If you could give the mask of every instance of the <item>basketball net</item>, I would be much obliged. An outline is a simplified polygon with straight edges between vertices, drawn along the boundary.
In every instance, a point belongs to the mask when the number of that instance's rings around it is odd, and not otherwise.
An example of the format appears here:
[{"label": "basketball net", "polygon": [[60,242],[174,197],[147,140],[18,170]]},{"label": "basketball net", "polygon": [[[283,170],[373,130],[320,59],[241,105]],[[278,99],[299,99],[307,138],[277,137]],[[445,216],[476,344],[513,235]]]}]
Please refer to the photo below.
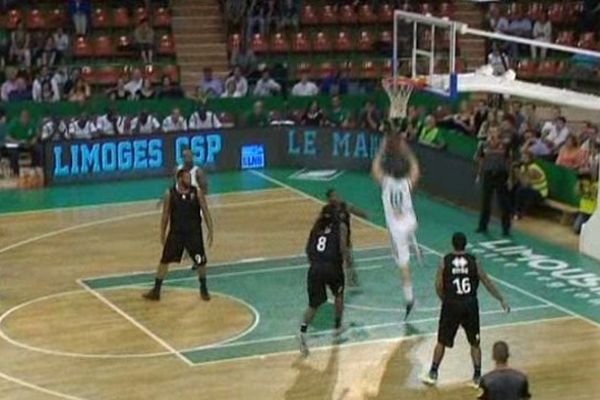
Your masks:
[{"label": "basketball net", "polygon": [[408,112],[408,103],[411,95],[415,88],[419,89],[418,83],[409,78],[403,77],[399,77],[397,78],[387,78],[382,81],[383,88],[388,96],[390,103],[388,118],[391,121],[406,119]]}]

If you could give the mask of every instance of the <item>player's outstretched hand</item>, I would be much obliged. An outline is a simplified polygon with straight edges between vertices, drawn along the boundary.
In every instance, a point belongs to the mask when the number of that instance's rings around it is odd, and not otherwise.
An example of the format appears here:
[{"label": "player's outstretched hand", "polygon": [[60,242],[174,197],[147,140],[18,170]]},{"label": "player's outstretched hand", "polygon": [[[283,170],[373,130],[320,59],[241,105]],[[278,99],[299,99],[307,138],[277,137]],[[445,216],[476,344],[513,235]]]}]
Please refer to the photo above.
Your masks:
[{"label": "player's outstretched hand", "polygon": [[506,313],[510,313],[510,307],[508,303],[504,300],[502,300],[501,304],[503,309]]}]

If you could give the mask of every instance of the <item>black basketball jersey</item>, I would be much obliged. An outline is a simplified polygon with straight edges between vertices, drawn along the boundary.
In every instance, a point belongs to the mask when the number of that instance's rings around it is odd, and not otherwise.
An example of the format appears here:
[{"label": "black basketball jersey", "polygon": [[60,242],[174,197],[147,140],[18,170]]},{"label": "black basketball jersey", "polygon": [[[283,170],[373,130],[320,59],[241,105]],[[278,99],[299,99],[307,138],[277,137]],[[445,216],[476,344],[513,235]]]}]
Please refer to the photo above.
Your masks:
[{"label": "black basketball jersey", "polygon": [[178,191],[175,185],[170,190],[170,231],[177,233],[184,233],[196,232],[201,229],[201,219],[200,208],[197,191],[194,187],[191,187],[189,191],[184,193]]},{"label": "black basketball jersey", "polygon": [[327,225],[323,230],[315,230],[311,231],[307,245],[306,252],[311,264],[316,265],[326,265],[341,266],[343,258],[340,249],[340,237],[339,224],[332,224]]},{"label": "black basketball jersey", "polygon": [[476,258],[472,255],[467,253],[448,253],[443,260],[443,279],[444,299],[476,299],[479,282]]}]

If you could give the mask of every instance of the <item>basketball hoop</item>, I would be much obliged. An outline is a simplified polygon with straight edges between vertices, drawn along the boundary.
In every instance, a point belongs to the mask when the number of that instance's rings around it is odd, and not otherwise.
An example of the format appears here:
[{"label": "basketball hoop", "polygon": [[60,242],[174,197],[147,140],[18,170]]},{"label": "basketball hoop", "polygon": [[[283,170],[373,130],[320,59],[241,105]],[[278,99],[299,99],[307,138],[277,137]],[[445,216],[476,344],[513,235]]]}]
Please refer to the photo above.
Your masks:
[{"label": "basketball hoop", "polygon": [[407,117],[408,105],[409,100],[414,90],[422,90],[427,86],[427,82],[425,78],[420,78],[414,79],[407,77],[389,77],[382,80],[382,85],[388,96],[390,101],[390,105],[388,118],[391,120],[403,119]]}]

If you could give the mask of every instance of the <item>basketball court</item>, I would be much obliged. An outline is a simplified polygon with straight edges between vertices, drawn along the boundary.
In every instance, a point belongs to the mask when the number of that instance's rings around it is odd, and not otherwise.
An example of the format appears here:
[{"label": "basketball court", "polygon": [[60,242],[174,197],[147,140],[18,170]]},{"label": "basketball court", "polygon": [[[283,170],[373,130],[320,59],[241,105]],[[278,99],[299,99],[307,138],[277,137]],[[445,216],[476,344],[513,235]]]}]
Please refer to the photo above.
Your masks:
[{"label": "basketball court", "polygon": [[[440,386],[430,390],[419,384],[419,375],[428,368],[437,325],[439,303],[432,284],[440,253],[448,251],[448,235],[459,228],[469,233],[477,222],[474,214],[418,194],[415,201],[420,222],[418,235],[425,265],[413,265],[418,306],[408,323],[402,323],[403,307],[399,277],[390,255],[377,188],[366,174],[339,171],[328,179],[311,180],[310,175],[292,169],[212,174],[209,201],[215,223],[215,245],[210,251],[209,286],[214,296],[209,304],[199,301],[196,276],[185,264],[168,275],[161,303],[148,303],[140,295],[152,284],[155,265],[161,250],[158,238],[159,212],[156,201],[169,183],[168,179],[56,188],[39,191],[2,193],[0,224],[0,395],[8,399],[158,399],[194,397],[221,399],[379,399],[398,398],[456,399],[473,398],[475,391],[465,386],[471,375],[466,339],[461,333],[440,371]],[[494,340],[505,339],[511,344],[514,365],[529,372],[534,396],[546,399],[592,399],[600,387],[595,374],[600,359],[599,292],[592,278],[600,264],[573,252],[518,233],[509,241],[471,234],[472,246],[513,307],[510,315],[503,314],[498,304],[482,290],[481,298],[484,371],[491,368],[489,349]],[[368,211],[369,221],[353,220],[353,239],[361,289],[348,292],[345,322],[348,328],[337,343],[331,336],[332,305],[321,310],[309,337],[313,352],[308,359],[300,359],[294,338],[306,302],[305,287],[306,261],[303,255],[305,239],[328,187],[335,187],[347,200]]]}]

